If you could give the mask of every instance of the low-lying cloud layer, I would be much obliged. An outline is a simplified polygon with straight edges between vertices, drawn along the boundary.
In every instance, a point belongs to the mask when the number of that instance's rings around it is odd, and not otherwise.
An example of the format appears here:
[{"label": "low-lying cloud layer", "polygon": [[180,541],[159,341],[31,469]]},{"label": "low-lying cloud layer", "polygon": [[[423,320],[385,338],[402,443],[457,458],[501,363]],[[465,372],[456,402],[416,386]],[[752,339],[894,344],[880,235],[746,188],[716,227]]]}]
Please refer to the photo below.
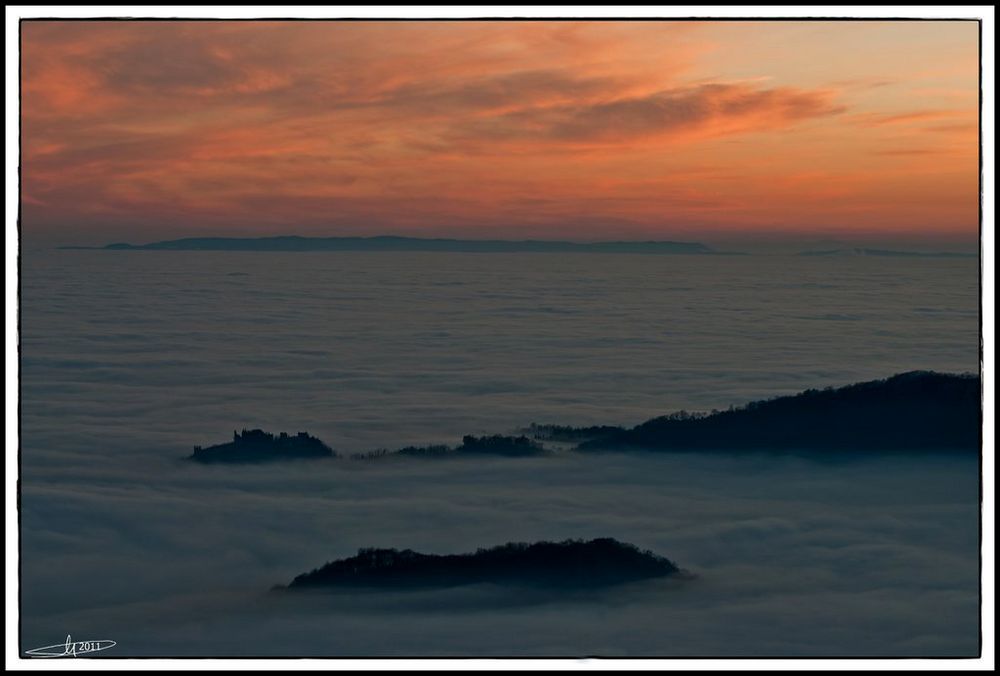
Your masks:
[{"label": "low-lying cloud layer", "polygon": [[[676,409],[701,410],[919,368],[964,372],[978,367],[977,266],[975,260],[848,257],[676,257],[593,255],[304,254],[217,252],[46,251],[25,253],[21,334],[21,648],[42,647],[66,638],[116,640],[109,655],[304,654],[712,654],[972,654],[977,645],[978,467],[975,458],[872,458],[843,465],[766,457],[555,456],[528,460],[321,462],[270,466],[203,466],[186,460],[193,445],[224,441],[241,426],[313,433],[343,452],[458,441],[462,434],[506,432],[531,422],[630,424]],[[449,553],[506,542],[606,536],[651,549],[699,575],[690,584],[635,586],[570,598],[473,588],[435,594],[275,597],[266,590],[312,568],[370,545]]]},{"label": "low-lying cloud layer", "polygon": [[[209,468],[173,462],[151,448],[92,473],[28,466],[23,504],[23,648],[49,644],[66,635],[117,640],[117,655],[500,655],[970,655],[978,644],[977,467],[973,458],[876,459],[828,465],[768,457],[719,458],[627,456],[491,461],[365,463],[334,462],[308,466]],[[636,583],[601,591],[563,594],[482,586],[432,592],[281,595],[268,592],[269,586],[364,546],[390,546],[449,554],[512,540],[601,536],[610,534],[668,556],[698,576],[695,580]]]}]

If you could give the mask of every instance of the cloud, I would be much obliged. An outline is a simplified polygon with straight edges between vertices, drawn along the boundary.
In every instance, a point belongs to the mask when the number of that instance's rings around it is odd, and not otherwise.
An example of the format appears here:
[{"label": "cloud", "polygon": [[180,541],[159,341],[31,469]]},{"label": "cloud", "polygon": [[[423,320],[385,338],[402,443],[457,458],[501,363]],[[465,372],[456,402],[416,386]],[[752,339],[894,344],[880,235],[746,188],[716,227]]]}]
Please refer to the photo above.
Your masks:
[{"label": "cloud", "polygon": [[945,149],[911,148],[901,148],[897,149],[876,150],[873,154],[887,156],[914,156],[937,155],[949,152]]},{"label": "cloud", "polygon": [[[950,125],[950,113],[972,114],[950,103],[906,100],[907,75],[887,67],[883,75],[819,65],[799,75],[733,40],[750,33],[733,32],[725,43],[714,24],[655,22],[57,22],[24,23],[22,73],[24,220],[28,236],[99,244],[134,229],[152,233],[135,239],[161,239],[220,229],[251,234],[285,227],[301,234],[353,232],[367,222],[366,233],[454,233],[518,236],[540,222],[551,224],[552,236],[572,238],[574,219],[584,217],[634,224],[628,236],[669,235],[677,222],[698,230],[845,228],[863,221],[870,228],[946,229],[969,220],[968,233],[977,231],[957,175],[975,185],[974,143],[960,146],[943,162],[925,162],[918,192],[936,197],[937,212],[916,208],[900,186],[902,166],[868,173],[853,160],[876,147],[908,145],[918,123]],[[870,187],[885,198],[860,215],[847,200],[828,201],[821,190],[789,191],[787,177],[809,170]],[[309,214],[303,204],[340,204],[346,213]],[[247,209],[248,195],[270,202],[266,209]],[[754,26],[764,36],[778,27]],[[808,53],[787,62],[810,63]],[[543,215],[528,205],[549,204]],[[718,58],[725,48],[740,56]]]},{"label": "cloud", "polygon": [[[943,282],[939,266],[906,267],[884,313],[864,282],[805,266],[800,276],[775,268],[769,258],[728,257],[714,261],[660,257],[462,257],[380,256],[115,254],[115,252],[22,251],[21,484],[23,648],[47,645],[66,637],[117,639],[119,654],[455,652],[568,654],[890,652],[913,654],[975,650],[978,472],[976,458],[866,458],[854,463],[812,463],[780,457],[594,456],[515,461],[349,463],[211,468],[182,461],[193,445],[218,442],[243,425],[313,433],[342,451],[457,441],[463,433],[506,432],[530,422],[633,424],[675,408],[711,409],[824,384],[844,384],[918,366],[958,371],[977,368],[976,261],[959,261]],[[477,590],[431,597],[394,596],[274,601],[265,589],[319,564],[373,544],[449,553],[517,539],[553,539],[611,535],[667,555],[700,575],[692,586],[632,588],[590,599],[555,600]],[[849,312],[877,321],[878,331],[858,331],[868,324],[814,319],[836,311],[846,297],[867,299]],[[709,303],[720,311],[697,321],[676,321]],[[815,315],[807,322],[776,306],[776,298]],[[720,265],[734,272],[734,283],[720,281]],[[917,309],[895,301],[902,297],[920,299]]]},{"label": "cloud", "polygon": [[925,130],[930,132],[956,134],[965,134],[978,132],[980,125],[976,122],[966,123],[943,124],[926,127]]},{"label": "cloud", "polygon": [[478,115],[592,99],[622,88],[624,83],[613,78],[603,77],[582,77],[565,71],[540,69],[514,72],[486,78],[470,78],[462,82],[453,83],[432,81],[408,84],[389,90],[376,99],[367,101],[365,106],[386,107],[401,107],[410,112],[456,116],[472,113]]},{"label": "cloud", "polygon": [[[415,461],[208,468],[173,461],[165,451],[115,454],[77,467],[40,461],[46,454],[29,445],[22,502],[24,647],[47,644],[54,631],[118,640],[117,655],[390,655],[394,654],[725,655],[968,655],[977,644],[977,467],[974,458],[871,458],[837,465],[751,455],[743,458],[631,455],[435,462]],[[668,556],[699,576],[691,582],[650,582],[570,596],[480,587],[405,593],[270,595],[269,586],[364,546],[391,546],[439,553],[469,551],[503,541],[611,535]]]},{"label": "cloud", "polygon": [[178,31],[161,31],[154,24],[139,30],[134,42],[106,50],[90,61],[90,65],[103,79],[106,85],[119,93],[153,94],[159,97],[210,95],[240,93],[243,85],[259,65],[226,58],[224,47],[213,47],[210,39],[191,34],[190,29]]},{"label": "cloud", "polygon": [[854,118],[857,124],[865,126],[903,125],[912,123],[951,117],[962,112],[947,110],[920,110],[910,112],[886,114],[867,114],[858,116]]},{"label": "cloud", "polygon": [[846,110],[843,106],[835,104],[831,92],[814,92],[789,89],[758,89],[742,84],[709,84],[696,87],[660,91],[646,96],[580,106],[555,106],[518,111],[474,125],[471,129],[499,138],[522,137],[544,139],[550,141],[619,141],[652,136],[674,136],[684,133],[713,135],[778,129],[806,119],[838,114]]}]

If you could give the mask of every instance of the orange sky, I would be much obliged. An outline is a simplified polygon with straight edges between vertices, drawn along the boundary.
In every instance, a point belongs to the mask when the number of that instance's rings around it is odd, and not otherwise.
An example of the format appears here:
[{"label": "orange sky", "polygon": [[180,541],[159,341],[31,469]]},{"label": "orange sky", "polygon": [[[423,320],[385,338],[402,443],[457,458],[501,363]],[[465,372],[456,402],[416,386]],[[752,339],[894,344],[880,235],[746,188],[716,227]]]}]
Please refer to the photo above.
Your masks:
[{"label": "orange sky", "polygon": [[970,22],[27,22],[22,23],[22,236],[57,243],[141,242],[185,236],[298,234],[309,235],[397,234],[478,238],[691,239],[779,237],[974,243],[978,236],[978,23]]}]

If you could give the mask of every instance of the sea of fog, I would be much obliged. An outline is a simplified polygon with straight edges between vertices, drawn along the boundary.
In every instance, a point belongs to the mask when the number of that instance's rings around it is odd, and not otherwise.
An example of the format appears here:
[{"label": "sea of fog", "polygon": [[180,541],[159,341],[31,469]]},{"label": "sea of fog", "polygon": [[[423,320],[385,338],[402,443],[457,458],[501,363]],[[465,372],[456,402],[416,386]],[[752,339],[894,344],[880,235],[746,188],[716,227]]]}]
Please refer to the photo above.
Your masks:
[{"label": "sea of fog", "polygon": [[[28,649],[65,640],[111,639],[110,655],[259,655],[972,655],[978,647],[978,460],[940,455],[825,461],[766,455],[725,456],[609,454],[528,459],[327,461],[260,466],[201,466],[183,460],[193,445],[226,441],[239,427],[311,432],[341,452],[458,441],[464,433],[512,432],[531,422],[630,425],[672,410],[705,410],[824,385],[840,385],[914,369],[978,371],[978,263],[974,260],[855,257],[611,255],[607,254],[279,253],[29,250],[21,255],[21,648]],[[664,554],[696,576],[690,581],[656,581],[570,595],[484,586],[435,591],[288,595],[268,588],[366,545],[449,553],[507,542],[609,536]]]}]

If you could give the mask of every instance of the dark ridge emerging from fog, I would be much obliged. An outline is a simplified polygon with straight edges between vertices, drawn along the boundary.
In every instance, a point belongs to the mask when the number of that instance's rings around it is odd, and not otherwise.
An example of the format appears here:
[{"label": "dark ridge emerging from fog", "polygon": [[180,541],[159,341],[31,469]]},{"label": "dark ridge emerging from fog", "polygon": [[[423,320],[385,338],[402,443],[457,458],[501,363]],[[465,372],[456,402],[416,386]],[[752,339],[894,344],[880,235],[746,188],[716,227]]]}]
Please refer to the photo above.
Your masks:
[{"label": "dark ridge emerging from fog", "polygon": [[795,395],[753,402],[737,408],[705,414],[690,414],[683,411],[650,420],[631,429],[584,428],[580,429],[551,426],[535,426],[536,431],[553,439],[575,440],[585,436],[592,436],[578,445],[579,450],[638,448],[664,451],[721,450],[801,451],[907,451],[952,450],[974,452],[980,448],[981,418],[980,379],[976,374],[955,375],[921,371],[916,371],[839,388],[811,389]]},{"label": "dark ridge emerging from fog", "polygon": [[366,453],[356,453],[349,456],[354,460],[363,460],[376,459],[389,456],[408,456],[432,458],[443,458],[464,456],[485,455],[513,457],[524,457],[545,455],[550,452],[540,444],[523,435],[517,436],[494,435],[479,437],[465,435],[462,444],[456,447],[445,445],[409,446],[393,451],[382,449]]},{"label": "dark ridge emerging from fog", "polygon": [[206,447],[194,446],[190,459],[204,463],[245,463],[305,459],[331,458],[336,456],[333,450],[320,440],[302,431],[293,436],[282,432],[277,436],[258,429],[248,430],[244,429],[241,434],[235,431],[231,442]]},{"label": "dark ridge emerging from fog", "polygon": [[565,425],[532,423],[523,431],[535,439],[560,442],[580,442],[605,437],[623,432],[624,428],[617,426],[604,425],[581,427],[574,427]]},{"label": "dark ridge emerging from fog", "polygon": [[975,253],[949,252],[914,252],[864,248],[844,248],[838,249],[807,251],[800,252],[798,256],[826,257],[849,256],[901,257],[918,258],[975,258],[979,255]]},{"label": "dark ridge emerging from fog", "polygon": [[682,572],[673,562],[652,552],[609,538],[600,538],[588,541],[568,540],[561,542],[511,543],[470,553],[447,555],[424,554],[408,550],[366,548],[359,550],[356,556],[331,562],[310,572],[298,576],[287,586],[288,590],[327,587],[446,587],[485,583],[530,585],[551,588],[575,588],[598,587],[645,579],[675,575]]},{"label": "dark ridge emerging from fog", "polygon": [[[916,371],[838,388],[816,389],[710,413],[679,412],[655,418],[630,429],[607,425],[583,427],[531,424],[522,435],[463,436],[461,445],[408,446],[394,451],[383,449],[349,455],[351,460],[374,460],[386,457],[449,458],[487,456],[514,457],[546,456],[552,452],[536,440],[573,443],[580,451],[646,449],[664,451],[886,451],[893,452],[945,450],[976,451],[980,448],[981,408],[979,376]],[[244,463],[337,457],[335,452],[321,440],[300,431],[296,436],[244,429],[242,433],[233,432],[233,441],[208,447],[195,446],[191,459],[205,463]]]},{"label": "dark ridge emerging from fog", "polygon": [[573,252],[618,253],[695,254],[720,254],[703,244],[694,242],[654,241],[616,241],[580,243],[566,241],[532,240],[509,241],[505,240],[470,240],[435,238],[419,238],[391,236],[357,237],[321,237],[277,236],[254,238],[201,237],[156,242],[138,245],[119,243],[105,245],[104,250],[198,250],[221,251],[426,251],[483,253],[496,252]]}]

